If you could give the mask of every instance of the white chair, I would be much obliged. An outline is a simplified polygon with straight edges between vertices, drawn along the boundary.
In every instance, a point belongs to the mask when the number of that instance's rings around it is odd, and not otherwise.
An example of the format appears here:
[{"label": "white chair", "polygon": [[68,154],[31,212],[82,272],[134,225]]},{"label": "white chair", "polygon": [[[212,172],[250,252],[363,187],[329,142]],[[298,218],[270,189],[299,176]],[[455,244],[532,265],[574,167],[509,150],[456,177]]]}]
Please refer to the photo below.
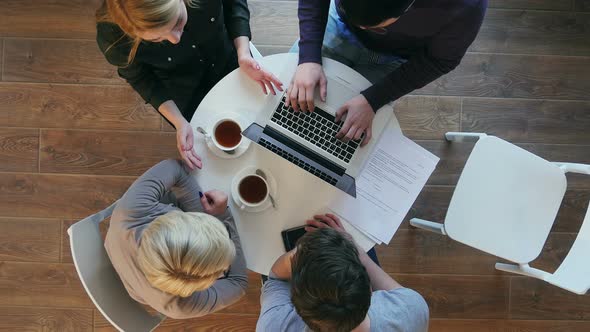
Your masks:
[{"label": "white chair", "polygon": [[530,267],[529,263],[540,255],[555,219],[567,187],[565,173],[570,172],[586,174],[590,175],[590,165],[566,163],[552,163],[501,139],[481,133],[461,133],[451,132],[444,135],[448,141],[478,140],[466,163],[451,200],[444,224],[414,218],[410,222],[413,226],[446,235],[454,240],[518,264],[496,263],[496,269],[541,279],[552,284],[578,294],[585,294],[590,287],[590,265],[587,260],[590,249],[590,211],[586,215],[584,221],[575,242],[564,261],[553,274]]},{"label": "white chair", "polygon": [[100,222],[112,214],[117,202],[107,208],[72,225],[67,231],[70,238],[71,252],[75,266],[81,281],[88,295],[100,312],[118,331],[127,332],[147,332],[152,331],[166,318],[162,315],[152,316],[138,303],[130,297],[112,265],[104,247],[99,228]]},{"label": "white chair", "polygon": [[262,54],[260,53],[252,42],[251,43],[250,41],[249,46],[251,53],[252,57],[256,60],[261,60],[259,59],[263,58]]}]

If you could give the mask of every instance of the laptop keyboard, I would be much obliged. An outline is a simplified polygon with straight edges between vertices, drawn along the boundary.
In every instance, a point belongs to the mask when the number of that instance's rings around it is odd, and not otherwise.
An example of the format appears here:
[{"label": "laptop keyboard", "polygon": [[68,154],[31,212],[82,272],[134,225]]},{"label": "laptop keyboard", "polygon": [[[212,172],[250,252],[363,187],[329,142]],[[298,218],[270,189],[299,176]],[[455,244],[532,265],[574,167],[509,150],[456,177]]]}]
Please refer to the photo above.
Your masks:
[{"label": "laptop keyboard", "polygon": [[286,129],[339,159],[347,163],[351,160],[353,155],[363,138],[359,140],[351,140],[346,143],[336,138],[335,136],[341,128],[343,124],[342,122],[336,123],[334,116],[316,107],[314,112],[295,112],[292,107],[285,106],[285,98],[284,96],[271,118],[271,121]]},{"label": "laptop keyboard", "polygon": [[303,160],[284,150],[272,143],[268,141],[261,137],[258,142],[259,144],[269,150],[287,160],[312,174],[327,182],[332,185],[336,185],[338,180],[322,171],[316,168]]}]

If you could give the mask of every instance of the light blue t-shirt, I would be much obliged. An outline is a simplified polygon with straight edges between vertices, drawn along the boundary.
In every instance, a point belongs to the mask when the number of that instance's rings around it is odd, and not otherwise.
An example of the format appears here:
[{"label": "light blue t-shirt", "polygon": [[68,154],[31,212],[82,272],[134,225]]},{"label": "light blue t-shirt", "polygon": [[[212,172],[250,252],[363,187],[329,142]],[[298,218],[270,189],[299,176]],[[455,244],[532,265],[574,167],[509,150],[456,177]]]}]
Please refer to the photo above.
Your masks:
[{"label": "light blue t-shirt", "polygon": [[[368,313],[370,318],[371,332],[428,332],[429,310],[427,304],[421,295],[409,288],[398,288],[390,291],[376,291],[372,293],[371,304]],[[258,332],[300,332],[309,331],[308,327],[297,313],[291,301],[290,286],[289,282],[269,278],[262,289],[261,302],[261,311],[256,330]]]}]

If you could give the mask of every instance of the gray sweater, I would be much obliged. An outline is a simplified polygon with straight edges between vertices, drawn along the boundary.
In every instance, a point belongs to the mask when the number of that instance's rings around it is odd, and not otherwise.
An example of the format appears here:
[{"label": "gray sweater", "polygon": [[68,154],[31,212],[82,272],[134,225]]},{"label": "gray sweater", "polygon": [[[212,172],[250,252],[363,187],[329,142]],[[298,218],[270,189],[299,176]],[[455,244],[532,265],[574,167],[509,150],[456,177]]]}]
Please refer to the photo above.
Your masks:
[{"label": "gray sweater", "polygon": [[154,219],[172,210],[180,210],[188,212],[203,212],[198,193],[201,189],[194,178],[187,173],[179,160],[165,160],[151,168],[134,182],[120,200],[113,213],[105,242],[105,247],[113,265],[131,297],[141,303],[146,304],[161,313],[171,318],[180,319],[203,316],[222,309],[238,301],[245,293],[248,284],[246,265],[234,221],[228,208],[223,216],[216,216],[225,224],[236,247],[236,257],[231,266],[227,277],[216,281],[209,289],[195,293],[185,298],[166,293],[151,286],[140,269],[136,258],[143,231]]}]

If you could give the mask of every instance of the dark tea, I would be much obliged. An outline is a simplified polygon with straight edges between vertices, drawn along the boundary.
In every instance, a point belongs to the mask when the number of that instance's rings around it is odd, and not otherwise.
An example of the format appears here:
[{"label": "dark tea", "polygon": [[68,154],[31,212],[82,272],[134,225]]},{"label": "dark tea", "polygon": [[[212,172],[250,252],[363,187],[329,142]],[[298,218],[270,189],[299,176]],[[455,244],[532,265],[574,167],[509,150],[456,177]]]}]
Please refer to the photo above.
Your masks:
[{"label": "dark tea", "polygon": [[222,146],[226,148],[232,148],[237,146],[240,142],[242,138],[241,135],[241,129],[239,125],[235,122],[231,120],[225,120],[217,125],[214,133],[216,141]]},{"label": "dark tea", "polygon": [[241,197],[244,201],[251,204],[255,204],[259,203],[264,200],[267,195],[268,188],[265,182],[258,176],[254,175],[250,175],[243,178],[239,184],[238,190]]}]

